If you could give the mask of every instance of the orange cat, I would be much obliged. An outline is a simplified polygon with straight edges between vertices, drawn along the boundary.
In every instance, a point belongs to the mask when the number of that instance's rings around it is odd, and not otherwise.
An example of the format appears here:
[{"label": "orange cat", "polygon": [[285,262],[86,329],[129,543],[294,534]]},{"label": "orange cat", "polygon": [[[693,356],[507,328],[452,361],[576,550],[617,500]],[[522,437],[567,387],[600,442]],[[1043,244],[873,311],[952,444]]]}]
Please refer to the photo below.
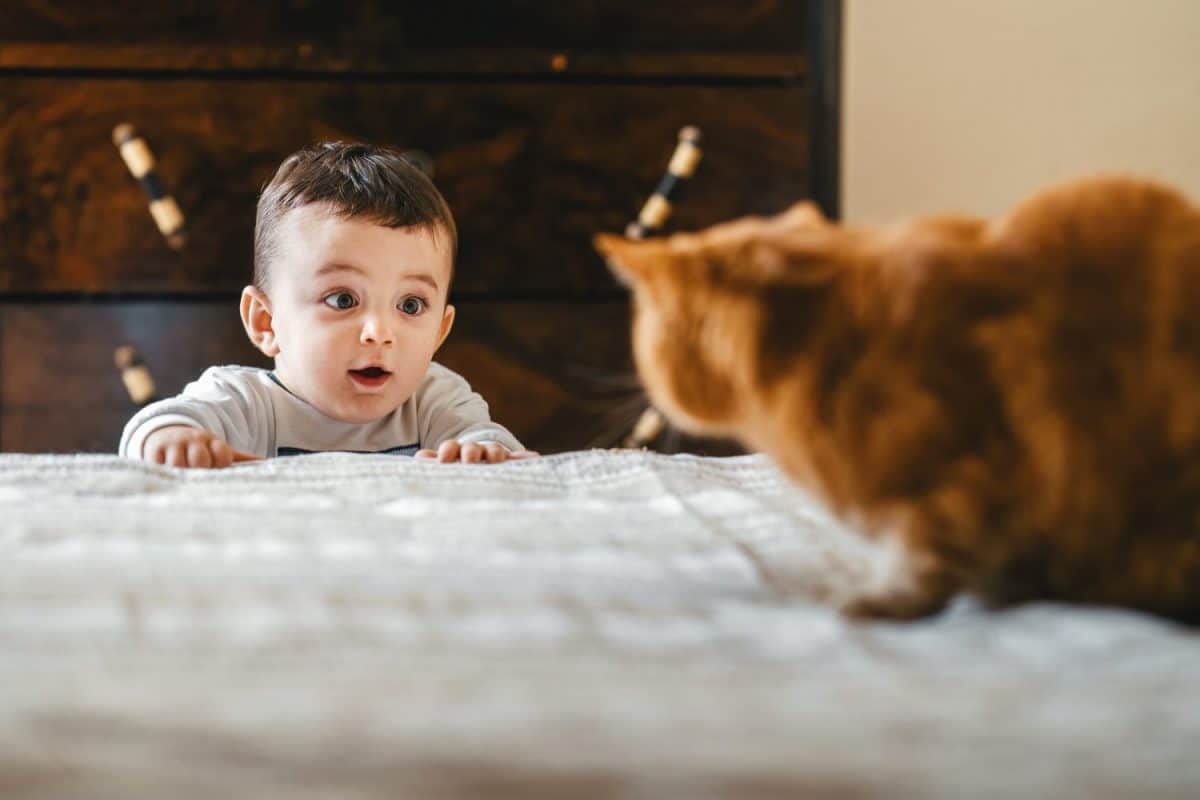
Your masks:
[{"label": "orange cat", "polygon": [[936,612],[960,589],[997,603],[1039,598],[1130,606],[1193,621],[1200,620],[1200,211],[1163,186],[1131,179],[1103,178],[1070,183],[1039,193],[1002,218],[931,217],[887,227],[842,227],[829,223],[807,202],[771,219],[741,219],[700,232],[641,242],[601,234],[595,242],[619,277],[633,288],[635,361],[651,398],[678,426],[698,433],[731,435],[772,456],[789,475],[867,533],[899,543],[893,568],[844,607],[855,616],[914,618]]}]

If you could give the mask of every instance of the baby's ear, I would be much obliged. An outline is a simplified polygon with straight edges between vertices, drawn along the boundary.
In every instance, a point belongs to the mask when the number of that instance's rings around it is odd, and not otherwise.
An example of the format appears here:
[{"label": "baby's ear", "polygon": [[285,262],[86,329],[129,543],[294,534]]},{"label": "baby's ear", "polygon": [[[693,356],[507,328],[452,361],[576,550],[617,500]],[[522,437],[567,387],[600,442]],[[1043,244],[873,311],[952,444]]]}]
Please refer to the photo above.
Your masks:
[{"label": "baby's ear", "polygon": [[617,235],[601,233],[594,237],[593,244],[598,253],[604,258],[610,270],[623,285],[630,287],[644,279],[662,260],[662,243],[658,241],[636,241]]},{"label": "baby's ear", "polygon": [[279,354],[279,347],[273,328],[273,318],[268,297],[259,287],[251,285],[244,287],[240,305],[240,310],[244,328],[249,339],[265,355],[272,358]]}]

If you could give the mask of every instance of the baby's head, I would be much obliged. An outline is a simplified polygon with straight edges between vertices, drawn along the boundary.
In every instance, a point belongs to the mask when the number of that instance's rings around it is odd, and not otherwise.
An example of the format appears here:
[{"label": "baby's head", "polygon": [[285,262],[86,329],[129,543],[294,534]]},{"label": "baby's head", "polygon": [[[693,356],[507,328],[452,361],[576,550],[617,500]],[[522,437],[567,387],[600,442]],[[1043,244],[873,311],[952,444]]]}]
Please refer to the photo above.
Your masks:
[{"label": "baby's head", "polygon": [[331,418],[349,422],[365,422],[381,418],[403,404],[417,389],[433,356],[453,325],[454,308],[447,303],[456,247],[456,229],[449,207],[428,178],[397,152],[361,144],[330,143],[307,148],[288,157],[261,193],[256,217],[254,283],[243,290],[240,312],[250,341],[275,362],[276,375],[287,388]]}]

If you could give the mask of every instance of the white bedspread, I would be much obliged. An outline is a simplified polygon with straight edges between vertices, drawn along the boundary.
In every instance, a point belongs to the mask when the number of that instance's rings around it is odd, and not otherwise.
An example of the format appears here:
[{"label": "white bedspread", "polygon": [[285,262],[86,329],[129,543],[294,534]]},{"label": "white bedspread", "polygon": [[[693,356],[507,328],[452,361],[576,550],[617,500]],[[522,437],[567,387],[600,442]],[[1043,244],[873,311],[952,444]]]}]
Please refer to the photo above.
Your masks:
[{"label": "white bedspread", "polygon": [[721,459],[596,451],[492,467],[427,464],[399,458],[318,454],[217,471],[183,471],[97,456],[0,456],[0,794],[24,797],[647,797],[1200,797],[1200,634],[1134,613],[1042,605],[990,614],[963,600],[934,621],[905,626],[845,623],[820,600],[862,578],[872,552],[794,490],[760,457]]}]

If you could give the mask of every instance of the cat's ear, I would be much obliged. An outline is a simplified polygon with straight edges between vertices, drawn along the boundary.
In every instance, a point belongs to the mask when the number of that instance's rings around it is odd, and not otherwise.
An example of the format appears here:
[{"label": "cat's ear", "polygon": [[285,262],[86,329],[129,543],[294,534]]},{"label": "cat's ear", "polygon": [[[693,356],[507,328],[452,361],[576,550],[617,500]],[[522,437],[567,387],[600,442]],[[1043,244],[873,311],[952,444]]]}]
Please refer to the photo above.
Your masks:
[{"label": "cat's ear", "polygon": [[849,244],[835,227],[829,226],[821,230],[802,231],[794,235],[748,238],[733,249],[726,252],[723,268],[725,275],[734,280],[741,278],[752,282],[763,281],[775,284],[812,287],[830,284],[842,270]]},{"label": "cat's ear", "polygon": [[605,260],[610,270],[623,285],[631,286],[640,281],[662,261],[662,243],[656,240],[646,241],[636,241],[617,235],[600,233],[594,237],[593,244],[596,250]]},{"label": "cat's ear", "polygon": [[776,217],[777,222],[788,227],[812,227],[828,225],[829,221],[822,213],[818,206],[811,201],[805,200],[796,203]]}]

